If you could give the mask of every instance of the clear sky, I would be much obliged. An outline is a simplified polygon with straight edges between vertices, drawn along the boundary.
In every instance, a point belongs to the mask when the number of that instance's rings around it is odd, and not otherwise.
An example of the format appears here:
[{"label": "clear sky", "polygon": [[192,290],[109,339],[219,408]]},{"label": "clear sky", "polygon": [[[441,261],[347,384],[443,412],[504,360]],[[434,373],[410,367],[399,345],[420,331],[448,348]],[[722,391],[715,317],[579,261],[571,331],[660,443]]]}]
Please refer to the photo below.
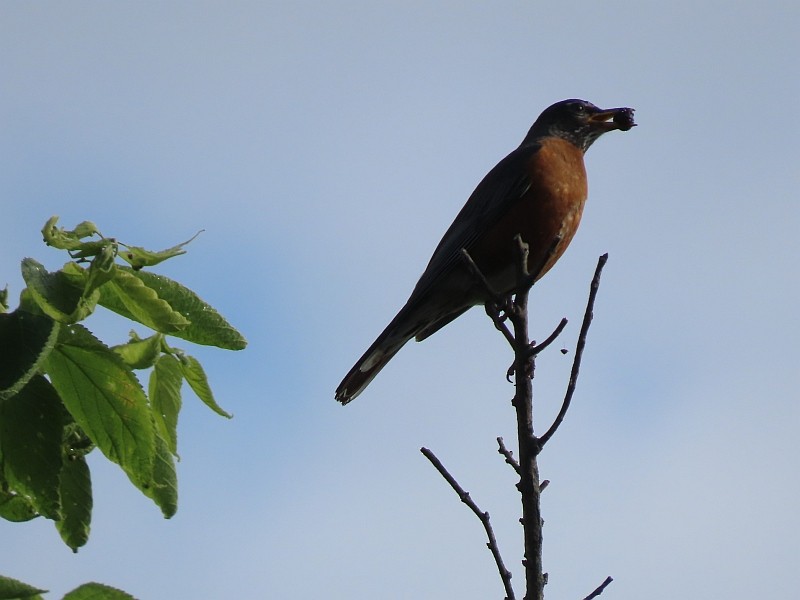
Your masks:
[{"label": "clear sky", "polygon": [[[532,293],[532,337],[542,339],[564,315],[571,320],[562,342],[572,348],[598,254],[610,252],[579,385],[568,419],[541,458],[542,475],[553,482],[544,494],[545,562],[553,598],[583,598],[609,574],[616,579],[606,594],[614,598],[789,598],[800,588],[798,307],[800,82],[800,4],[795,2],[543,2],[508,0],[500,2],[72,2],[0,3],[0,279],[15,299],[22,285],[18,261],[31,255],[55,270],[65,257],[41,243],[39,229],[53,213],[68,227],[90,218],[108,235],[154,249],[166,248],[205,228],[186,255],[166,263],[160,271],[194,288],[245,334],[251,345],[241,353],[189,348],[205,365],[220,404],[236,415],[232,422],[217,418],[188,393],[179,432],[179,512],[170,522],[99,455],[92,461],[95,507],[90,544],[73,556],[49,522],[0,523],[0,572],[61,593],[91,579],[120,587],[141,598],[501,598],[503,593],[480,525],[417,450],[431,447],[492,518],[505,559],[521,588],[519,506],[512,472],[495,451],[495,436],[513,439],[512,389],[503,378],[511,357],[481,310],[472,311],[424,343],[407,345],[357,401],[342,409],[332,393],[346,371],[402,305],[447,226],[482,176],[519,142],[541,110],[556,100],[579,96],[602,106],[635,106],[639,128],[606,135],[586,155],[591,193],[581,229],[565,257]],[[558,409],[572,358],[555,350],[540,359],[535,383],[540,431]],[[100,315],[88,324],[110,344],[125,339],[130,324]]]}]

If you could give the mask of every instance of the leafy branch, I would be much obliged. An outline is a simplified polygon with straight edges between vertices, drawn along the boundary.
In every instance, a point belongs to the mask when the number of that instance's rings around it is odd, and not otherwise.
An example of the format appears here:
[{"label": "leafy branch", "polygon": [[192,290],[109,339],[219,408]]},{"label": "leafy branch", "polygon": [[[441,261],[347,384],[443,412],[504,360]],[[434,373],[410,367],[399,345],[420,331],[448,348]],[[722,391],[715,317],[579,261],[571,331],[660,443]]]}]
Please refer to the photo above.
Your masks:
[{"label": "leafy branch", "polygon": [[[57,227],[58,217],[50,218],[41,231],[45,244],[69,253],[70,261],[53,273],[31,257],[23,259],[21,268],[26,287],[22,290],[18,307],[9,313],[8,290],[0,291],[0,517],[20,523],[40,516],[53,520],[65,544],[76,551],[88,541],[92,504],[91,478],[85,456],[96,448],[124,471],[134,486],[154,501],[168,519],[177,511],[177,423],[182,402],[181,389],[184,382],[216,414],[231,418],[216,402],[203,367],[197,359],[167,342],[167,336],[230,350],[244,349],[247,341],[218,312],[181,284],[145,269],[186,252],[185,246],[196,237],[165,250],[155,252],[103,236],[92,222],[84,221],[71,230]],[[128,341],[111,347],[98,339],[81,323],[100,306],[153,330],[146,338],[132,331]],[[147,391],[135,372],[149,369]]]}]

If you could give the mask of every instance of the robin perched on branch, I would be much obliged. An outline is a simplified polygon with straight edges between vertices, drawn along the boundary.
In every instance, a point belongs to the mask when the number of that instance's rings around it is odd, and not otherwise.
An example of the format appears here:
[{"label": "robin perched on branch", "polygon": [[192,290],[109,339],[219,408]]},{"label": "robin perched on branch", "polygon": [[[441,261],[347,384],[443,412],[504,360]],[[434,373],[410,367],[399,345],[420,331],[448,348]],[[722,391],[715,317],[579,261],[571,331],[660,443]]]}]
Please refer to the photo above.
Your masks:
[{"label": "robin perched on branch", "polygon": [[595,140],[608,131],[630,129],[635,126],[632,108],[601,109],[586,101],[571,99],[553,104],[538,117],[520,145],[493,168],[479,184],[442,238],[405,305],[348,373],[334,395],[343,405],[354,399],[411,337],[421,342],[471,308],[491,300],[489,292],[470,270],[461,250],[466,251],[496,294],[510,294],[517,284],[515,238],[519,235],[529,248],[528,265],[543,265],[534,279],[542,277],[564,252],[577,230],[588,191],[583,155]]}]

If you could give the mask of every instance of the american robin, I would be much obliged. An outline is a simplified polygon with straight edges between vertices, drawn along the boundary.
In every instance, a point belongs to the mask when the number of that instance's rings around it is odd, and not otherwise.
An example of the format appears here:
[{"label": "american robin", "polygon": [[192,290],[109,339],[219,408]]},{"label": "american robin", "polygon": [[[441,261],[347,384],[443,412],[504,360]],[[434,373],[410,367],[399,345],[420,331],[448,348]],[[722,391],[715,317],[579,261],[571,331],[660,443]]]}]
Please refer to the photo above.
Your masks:
[{"label": "american robin", "polygon": [[587,195],[587,180],[583,156],[590,145],[604,133],[617,129],[625,131],[635,126],[632,108],[600,109],[587,101],[570,99],[552,105],[542,112],[518,147],[495,166],[479,184],[444,235],[405,305],[349,372],[336,390],[335,396],[343,405],[354,399],[411,337],[422,341],[474,306],[484,304],[489,300],[488,292],[470,271],[461,251],[465,248],[494,291],[501,294],[512,292],[516,284],[515,237],[519,234],[529,247],[529,265],[539,265],[546,260],[536,279],[543,276],[564,252],[577,230]]}]

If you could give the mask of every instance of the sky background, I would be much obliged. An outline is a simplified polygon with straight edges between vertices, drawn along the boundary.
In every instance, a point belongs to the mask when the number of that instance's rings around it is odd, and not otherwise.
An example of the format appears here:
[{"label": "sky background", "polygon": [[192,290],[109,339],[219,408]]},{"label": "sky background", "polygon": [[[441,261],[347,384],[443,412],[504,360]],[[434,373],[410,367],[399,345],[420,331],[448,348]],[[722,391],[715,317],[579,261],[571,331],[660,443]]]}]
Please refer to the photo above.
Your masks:
[{"label": "sky background", "polygon": [[[578,389],[566,421],[540,458],[542,476],[552,481],[543,498],[548,597],[581,599],[611,574],[605,598],[789,598],[800,588],[800,498],[798,325],[800,230],[798,138],[800,4],[793,0],[766,2],[503,2],[475,2],[11,2],[0,3],[0,283],[19,297],[19,260],[30,255],[56,270],[67,256],[42,244],[39,230],[52,214],[67,228],[89,218],[107,235],[158,251],[206,230],[184,254],[157,270],[193,288],[246,336],[250,347],[237,353],[176,343],[203,361],[219,403],[236,416],[231,422],[215,416],[187,391],[179,432],[179,512],[169,521],[98,453],[91,458],[95,506],[90,543],[75,556],[62,544],[51,522],[0,523],[0,572],[50,590],[54,598],[90,579],[119,587],[140,598],[502,598],[503,591],[479,523],[417,450],[431,447],[492,520],[506,562],[522,597],[521,536],[514,474],[496,452],[496,437],[514,438],[513,390],[503,377],[512,356],[481,310],[474,310],[422,344],[408,344],[358,400],[342,409],[332,398],[340,379],[405,301],[440,237],[483,175],[518,144],[539,112],[557,100],[579,96],[600,106],[635,106],[639,128],[602,137],[586,154],[591,192],[580,231],[564,258],[532,292],[532,338],[543,339],[564,315],[571,321],[560,343],[573,348],[597,256],[609,253]],[[544,431],[559,408],[573,356],[553,350],[539,359],[535,383],[537,430]],[[110,345],[125,340],[131,323],[100,313],[87,324]]]}]

